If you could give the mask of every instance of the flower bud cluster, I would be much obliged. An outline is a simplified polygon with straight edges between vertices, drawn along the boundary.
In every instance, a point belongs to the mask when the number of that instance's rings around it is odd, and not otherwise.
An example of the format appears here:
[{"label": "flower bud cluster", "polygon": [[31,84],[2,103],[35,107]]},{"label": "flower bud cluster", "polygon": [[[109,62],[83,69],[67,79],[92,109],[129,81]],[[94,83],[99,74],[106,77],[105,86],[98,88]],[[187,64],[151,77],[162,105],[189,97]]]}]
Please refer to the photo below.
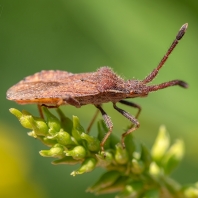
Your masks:
[{"label": "flower bud cluster", "polygon": [[73,116],[72,120],[65,116],[59,108],[57,111],[59,118],[52,114],[46,107],[42,107],[46,119],[36,117],[25,111],[20,112],[19,110],[13,108],[9,111],[18,118],[22,126],[31,130],[28,134],[30,136],[36,138],[50,148],[47,150],[42,150],[39,152],[42,157],[52,157],[57,159],[52,162],[54,165],[63,164],[80,164],[79,168],[71,173],[73,176],[93,171],[98,166],[105,168],[106,172],[99,178],[97,182],[87,189],[87,191],[96,194],[104,194],[117,192],[116,198],[135,197],[155,198],[160,197],[192,197],[191,195],[198,198],[198,184],[188,185],[183,187],[167,176],[176,168],[183,156],[184,152],[184,143],[180,140],[175,141],[171,146],[170,143],[170,139],[165,127],[161,127],[158,135],[150,152],[143,144],[138,142],[131,134],[126,137],[125,141],[126,149],[123,149],[119,139],[113,133],[106,142],[105,147],[105,151],[101,152],[100,147],[100,143],[104,136],[109,131],[103,121],[98,121],[98,137],[94,137],[86,133],[80,122],[78,117]]}]

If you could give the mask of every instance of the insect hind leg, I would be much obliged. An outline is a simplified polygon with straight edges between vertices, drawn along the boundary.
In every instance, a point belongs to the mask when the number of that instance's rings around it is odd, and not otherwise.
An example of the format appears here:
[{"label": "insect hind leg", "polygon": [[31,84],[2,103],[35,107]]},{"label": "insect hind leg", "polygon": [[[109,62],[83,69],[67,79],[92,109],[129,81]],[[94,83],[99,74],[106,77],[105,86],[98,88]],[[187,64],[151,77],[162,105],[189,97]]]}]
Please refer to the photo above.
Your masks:
[{"label": "insect hind leg", "polygon": [[42,106],[44,106],[48,108],[58,108],[60,105],[57,104],[57,105],[52,106],[44,104],[39,104],[37,105],[39,113],[41,118],[44,119],[44,114],[43,113]]},{"label": "insect hind leg", "polygon": [[133,107],[138,109],[138,111],[135,117],[137,119],[139,117],[141,110],[141,106],[140,106],[137,104],[130,101],[122,100],[120,100],[119,103],[124,104],[128,106]]},{"label": "insect hind leg", "polygon": [[107,140],[109,137],[113,129],[113,124],[111,120],[111,119],[103,109],[100,105],[95,105],[101,113],[103,117],[104,121],[106,125],[109,130],[106,134],[102,140],[100,144],[102,152],[103,150],[104,152],[104,145]]}]

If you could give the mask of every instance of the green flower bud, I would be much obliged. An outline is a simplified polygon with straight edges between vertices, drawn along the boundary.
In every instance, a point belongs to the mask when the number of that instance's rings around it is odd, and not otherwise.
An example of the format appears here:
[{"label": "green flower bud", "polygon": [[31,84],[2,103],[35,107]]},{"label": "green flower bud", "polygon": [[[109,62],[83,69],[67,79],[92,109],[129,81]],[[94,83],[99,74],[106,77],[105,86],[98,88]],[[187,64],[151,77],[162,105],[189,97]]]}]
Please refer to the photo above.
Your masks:
[{"label": "green flower bud", "polygon": [[78,170],[72,172],[71,174],[72,176],[76,176],[78,174],[82,174],[87,172],[91,172],[95,167],[97,162],[95,158],[88,158],[86,159],[85,159],[81,166]]},{"label": "green flower bud", "polygon": [[75,159],[77,160],[85,158],[86,154],[86,151],[84,147],[82,146],[77,146],[75,147],[71,150],[64,151],[66,156],[71,156]]},{"label": "green flower bud", "polygon": [[97,157],[98,163],[99,166],[106,167],[111,164],[114,160],[113,154],[107,150],[106,152],[105,150],[105,158],[103,153],[97,154],[94,155]]},{"label": "green flower bud", "polygon": [[184,186],[183,186],[182,190],[181,190],[184,195],[185,198],[197,198],[198,196],[198,182],[194,183],[196,184],[191,184]]},{"label": "green flower bud", "polygon": [[[32,129],[33,129],[36,135],[46,136],[48,133],[49,128],[48,127],[44,120],[41,118],[36,117],[32,116],[28,116],[28,118],[27,118],[31,124],[32,125]],[[24,115],[26,114],[25,110],[24,113],[23,111]]]},{"label": "green flower bud", "polygon": [[33,129],[32,124],[30,123],[28,118],[32,116],[29,114],[30,115],[25,115],[18,110],[14,108],[10,108],[9,111],[18,118],[19,121],[24,128]]},{"label": "green flower bud", "polygon": [[93,152],[98,152],[100,149],[100,141],[96,138],[89,135],[85,133],[82,133],[81,136],[82,139],[86,140],[88,149]]},{"label": "green flower bud", "polygon": [[169,135],[166,130],[167,129],[163,126],[161,126],[157,137],[155,141],[151,150],[151,154],[153,158],[155,161],[160,163],[161,160],[169,147],[170,143],[170,139]]},{"label": "green flower bud", "polygon": [[112,185],[114,183],[115,183],[116,180],[120,177],[121,173],[115,170],[113,170],[105,172],[95,184],[87,189],[87,192],[97,192],[101,189],[105,188]]},{"label": "green flower bud", "polygon": [[61,125],[59,119],[52,114],[48,109],[49,108],[43,107],[42,108],[43,110],[47,120],[47,124],[49,128],[49,134],[53,136],[58,132],[60,131]]},{"label": "green flower bud", "polygon": [[160,175],[162,172],[159,166],[154,162],[153,161],[150,165],[149,169],[149,173],[152,175]]},{"label": "green flower bud", "polygon": [[28,136],[35,138],[39,138],[38,137],[34,131],[29,132],[28,133],[27,132]]},{"label": "green flower bud", "polygon": [[71,135],[72,133],[73,124],[72,120],[65,116],[62,111],[58,108],[56,110],[59,115],[61,123],[61,127],[67,132]]},{"label": "green flower bud", "polygon": [[[100,120],[97,125],[98,129],[98,138],[101,142],[108,131],[108,127],[107,129],[106,125],[103,120]],[[105,143],[104,148],[106,151],[109,147],[110,149],[110,138],[108,138]]]},{"label": "green flower bud", "polygon": [[[40,136],[35,137],[41,141],[41,142],[47,146],[51,147],[55,145],[56,143],[57,145],[57,141],[53,139],[50,138],[50,140],[48,137]],[[29,136],[29,133],[28,134]]]},{"label": "green flower bud", "polygon": [[184,153],[184,142],[181,140],[177,140],[170,148],[165,155],[163,159],[164,170],[166,174],[172,173],[170,172],[179,164],[183,157]]},{"label": "green flower bud", "polygon": [[82,133],[86,131],[84,129],[80,124],[80,122],[78,117],[77,116],[73,116],[73,123],[72,136],[74,137],[77,142],[81,142],[82,141],[81,136]]},{"label": "green flower bud", "polygon": [[59,130],[61,131],[57,133],[56,138],[57,142],[63,145],[68,146],[75,145],[75,143],[73,142],[71,137],[70,134],[61,130]]},{"label": "green flower bud", "polygon": [[131,169],[134,174],[140,174],[145,170],[145,166],[143,162],[141,161],[143,160],[132,159],[132,165]]},{"label": "green flower bud", "polygon": [[139,195],[143,188],[143,186],[144,186],[142,181],[134,181],[136,182],[131,182],[131,183],[126,185],[123,191],[120,192],[116,197],[117,198],[135,197],[133,198],[138,197],[140,197],[137,195]]},{"label": "green flower bud", "polygon": [[128,153],[126,149],[123,149],[122,145],[119,143],[114,147],[116,148],[115,155],[115,160],[117,163],[122,165],[127,163],[129,161],[129,157]]},{"label": "green flower bud", "polygon": [[64,147],[59,144],[54,145],[50,150],[42,150],[39,152],[41,156],[46,157],[63,157],[64,155]]},{"label": "green flower bud", "polygon": [[82,160],[76,160],[72,157],[70,156],[66,156],[60,159],[55,160],[51,163],[54,165],[65,164],[69,165],[73,165],[77,164],[82,163]]}]

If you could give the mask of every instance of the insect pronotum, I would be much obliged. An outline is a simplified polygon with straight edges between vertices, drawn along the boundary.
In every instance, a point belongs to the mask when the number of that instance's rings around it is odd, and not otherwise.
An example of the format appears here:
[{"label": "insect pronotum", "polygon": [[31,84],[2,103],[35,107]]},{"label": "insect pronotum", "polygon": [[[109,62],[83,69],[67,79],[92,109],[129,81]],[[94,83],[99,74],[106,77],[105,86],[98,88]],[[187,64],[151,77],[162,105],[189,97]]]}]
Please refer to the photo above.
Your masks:
[{"label": "insect pronotum", "polygon": [[[137,118],[141,111],[141,107],[135,103],[124,100],[125,99],[139,97],[145,97],[151,92],[166,88],[172,86],[179,85],[180,87],[187,88],[188,86],[186,82],[179,80],[173,80],[155,85],[148,85],[156,76],[179,41],[184,35],[188,26],[187,22],[180,29],[175,39],[158,65],[151,73],[142,80],[125,80],[115,74],[111,68],[107,67],[101,67],[95,72],[74,74],[69,72],[56,70],[42,71],[26,78],[10,88],[7,92],[7,99],[12,100],[20,104],[37,104],[40,110],[40,115],[42,116],[41,106],[43,105],[49,107],[58,107],[61,105],[71,105],[78,108],[84,105],[93,104],[101,113],[108,129],[109,130],[101,142],[101,150],[104,151],[104,145],[111,133],[113,128],[113,124],[110,118],[102,107],[102,103],[112,102],[114,109],[130,120],[132,124],[130,129],[122,134],[121,142],[124,149],[124,138],[129,134],[137,129],[140,125]],[[137,115],[133,116],[116,106],[118,102],[138,109]],[[93,123],[97,114],[97,112],[91,123],[89,129]]]}]

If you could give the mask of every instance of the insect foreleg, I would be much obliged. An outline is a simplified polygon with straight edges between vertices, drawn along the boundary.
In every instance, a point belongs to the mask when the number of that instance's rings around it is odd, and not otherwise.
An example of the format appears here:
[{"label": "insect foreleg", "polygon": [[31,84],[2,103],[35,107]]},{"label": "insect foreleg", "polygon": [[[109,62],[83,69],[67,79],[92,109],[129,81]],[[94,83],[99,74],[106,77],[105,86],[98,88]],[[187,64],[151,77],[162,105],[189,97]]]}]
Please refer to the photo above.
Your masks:
[{"label": "insect foreleg", "polygon": [[113,103],[113,107],[120,113],[125,117],[131,121],[134,125],[132,125],[132,126],[129,130],[122,134],[122,137],[121,142],[124,149],[125,147],[125,145],[124,140],[127,135],[136,130],[139,126],[139,122],[135,117],[131,115],[127,112],[122,109],[118,108],[115,103]]}]

